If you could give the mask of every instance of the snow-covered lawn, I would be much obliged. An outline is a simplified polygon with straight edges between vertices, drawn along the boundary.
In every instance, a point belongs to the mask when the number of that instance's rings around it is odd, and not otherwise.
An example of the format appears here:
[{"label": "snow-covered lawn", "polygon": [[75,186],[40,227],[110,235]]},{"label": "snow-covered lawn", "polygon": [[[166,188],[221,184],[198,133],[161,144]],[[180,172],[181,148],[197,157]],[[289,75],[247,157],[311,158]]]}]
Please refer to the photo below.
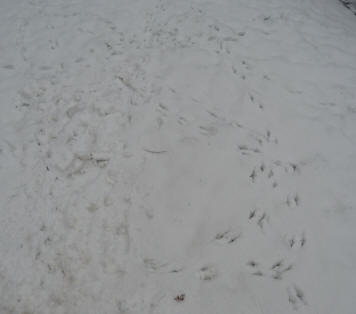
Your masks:
[{"label": "snow-covered lawn", "polygon": [[285,314],[289,313],[338,314],[356,314],[356,17],[337,0],[168,0],[1,0],[0,8],[0,314],[182,314]]}]

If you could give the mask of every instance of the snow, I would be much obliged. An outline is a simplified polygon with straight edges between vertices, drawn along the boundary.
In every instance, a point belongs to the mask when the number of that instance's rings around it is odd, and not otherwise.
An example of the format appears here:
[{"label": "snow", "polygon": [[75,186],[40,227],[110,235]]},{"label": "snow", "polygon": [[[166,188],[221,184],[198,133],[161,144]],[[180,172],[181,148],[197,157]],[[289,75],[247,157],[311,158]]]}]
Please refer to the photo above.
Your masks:
[{"label": "snow", "polygon": [[0,137],[0,313],[40,314],[109,313],[226,313],[257,314],[292,313],[355,313],[356,267],[356,65],[356,17],[337,0],[241,0],[237,1],[95,0],[13,0],[0,3],[0,90],[1,94]]}]

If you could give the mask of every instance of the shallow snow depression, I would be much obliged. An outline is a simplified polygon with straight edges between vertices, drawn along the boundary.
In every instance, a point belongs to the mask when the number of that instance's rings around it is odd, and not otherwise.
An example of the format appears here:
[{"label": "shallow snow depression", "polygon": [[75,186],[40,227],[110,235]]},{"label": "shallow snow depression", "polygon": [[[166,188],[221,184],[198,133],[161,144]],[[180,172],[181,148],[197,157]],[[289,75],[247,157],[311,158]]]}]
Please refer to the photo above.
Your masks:
[{"label": "shallow snow depression", "polygon": [[356,17],[337,0],[270,0],[209,1],[109,0],[100,1],[68,0],[13,0],[0,3],[0,212],[0,314],[148,313],[261,314],[290,313],[351,314],[355,312],[356,268],[356,165]]}]

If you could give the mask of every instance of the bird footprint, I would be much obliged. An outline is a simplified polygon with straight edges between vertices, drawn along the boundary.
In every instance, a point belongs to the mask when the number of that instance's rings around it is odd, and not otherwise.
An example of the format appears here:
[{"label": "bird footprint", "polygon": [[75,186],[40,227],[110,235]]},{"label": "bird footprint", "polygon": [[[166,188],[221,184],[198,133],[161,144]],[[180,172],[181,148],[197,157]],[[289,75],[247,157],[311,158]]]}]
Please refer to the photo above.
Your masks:
[{"label": "bird footprint", "polygon": [[199,272],[199,276],[200,280],[206,281],[210,281],[217,277],[218,271],[217,273],[217,269],[213,266],[204,266],[200,268]]},{"label": "bird footprint", "polygon": [[229,230],[222,232],[221,232],[217,234],[216,233],[215,240],[220,243],[231,244],[233,243],[243,235],[241,234],[243,233],[234,231]]},{"label": "bird footprint", "polygon": [[307,304],[304,293],[301,288],[300,288],[294,284],[293,287],[289,287],[287,288],[288,300],[295,310],[297,310],[301,304],[303,305],[307,305]]}]

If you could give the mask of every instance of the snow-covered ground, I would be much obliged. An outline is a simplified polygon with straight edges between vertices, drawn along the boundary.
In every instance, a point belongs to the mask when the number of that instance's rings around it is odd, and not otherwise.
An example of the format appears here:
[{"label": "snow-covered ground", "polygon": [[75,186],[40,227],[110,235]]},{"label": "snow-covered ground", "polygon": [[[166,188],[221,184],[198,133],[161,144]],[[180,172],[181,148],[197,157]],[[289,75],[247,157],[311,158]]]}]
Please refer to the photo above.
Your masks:
[{"label": "snow-covered ground", "polygon": [[288,313],[353,314],[356,310],[356,17],[337,0],[169,0],[1,0],[0,8],[0,314],[7,314],[132,314],[200,314],[284,314]]}]

